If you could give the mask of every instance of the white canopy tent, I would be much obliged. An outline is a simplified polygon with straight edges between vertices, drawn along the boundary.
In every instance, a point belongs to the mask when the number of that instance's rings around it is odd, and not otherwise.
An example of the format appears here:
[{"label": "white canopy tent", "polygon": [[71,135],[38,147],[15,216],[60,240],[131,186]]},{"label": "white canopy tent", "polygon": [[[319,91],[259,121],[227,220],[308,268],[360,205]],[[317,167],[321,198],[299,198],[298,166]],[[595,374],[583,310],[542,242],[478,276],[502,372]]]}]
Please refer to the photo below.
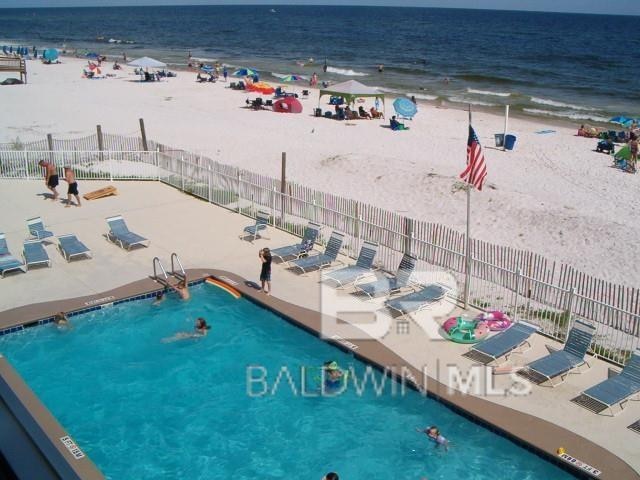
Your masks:
[{"label": "white canopy tent", "polygon": [[320,90],[319,95],[319,100],[323,95],[327,95],[343,97],[347,103],[352,103],[356,98],[371,97],[380,98],[384,102],[385,96],[377,88],[368,86],[354,80],[348,80],[348,81],[333,85],[331,85],[326,88]]},{"label": "white canopy tent", "polygon": [[142,57],[129,62],[127,65],[135,67],[148,68],[162,68],[166,67],[166,63],[164,63],[149,57]]}]

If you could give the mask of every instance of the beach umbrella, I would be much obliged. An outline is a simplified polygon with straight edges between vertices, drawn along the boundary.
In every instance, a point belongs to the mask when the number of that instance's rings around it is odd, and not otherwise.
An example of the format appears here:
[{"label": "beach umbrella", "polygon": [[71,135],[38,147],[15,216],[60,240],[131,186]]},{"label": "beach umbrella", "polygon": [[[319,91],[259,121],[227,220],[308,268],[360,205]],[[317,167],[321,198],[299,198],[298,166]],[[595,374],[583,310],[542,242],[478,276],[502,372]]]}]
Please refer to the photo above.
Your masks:
[{"label": "beach umbrella", "polygon": [[45,49],[42,54],[42,58],[43,58],[48,61],[54,61],[58,58],[59,54],[57,49],[53,48],[48,48],[50,49]]},{"label": "beach umbrella", "polygon": [[165,68],[167,64],[149,57],[142,57],[129,62],[127,65],[135,67],[148,68]]},{"label": "beach umbrella", "polygon": [[236,77],[240,77],[253,76],[258,74],[259,73],[255,70],[250,68],[241,68],[232,73],[232,76]]},{"label": "beach umbrella", "polygon": [[408,118],[412,118],[417,112],[417,106],[410,100],[403,97],[399,97],[393,102],[393,106],[397,114],[404,117]]},{"label": "beach umbrella", "polygon": [[628,128],[632,126],[635,122],[636,126],[638,123],[638,119],[629,118],[624,121],[625,122],[620,122],[623,126]]},{"label": "beach umbrella", "polygon": [[616,116],[611,118],[610,117],[609,122],[613,123],[622,124],[632,119],[630,119],[624,116]]},{"label": "beach umbrella", "polygon": [[302,105],[299,100],[294,97],[286,97],[276,101],[273,105],[273,111],[281,113],[301,113],[303,109]]},{"label": "beach umbrella", "polygon": [[215,69],[210,65],[204,65],[199,69],[202,71],[208,73],[212,72]]},{"label": "beach umbrella", "polygon": [[293,74],[289,75],[288,75],[281,77],[281,81],[286,82],[292,82],[306,80],[306,78],[302,76]]},{"label": "beach umbrella", "polygon": [[89,59],[98,59],[99,57],[99,55],[97,53],[93,52],[89,53],[88,53],[84,56]]}]

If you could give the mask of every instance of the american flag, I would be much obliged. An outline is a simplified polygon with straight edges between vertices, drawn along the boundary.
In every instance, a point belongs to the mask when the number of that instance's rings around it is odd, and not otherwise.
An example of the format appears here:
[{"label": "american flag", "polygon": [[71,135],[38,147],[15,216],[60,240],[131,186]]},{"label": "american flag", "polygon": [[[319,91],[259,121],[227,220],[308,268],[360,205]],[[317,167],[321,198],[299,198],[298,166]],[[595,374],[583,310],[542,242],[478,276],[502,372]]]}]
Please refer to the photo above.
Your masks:
[{"label": "american flag", "polygon": [[487,173],[485,161],[479,140],[473,128],[469,124],[469,132],[467,148],[467,168],[460,174],[460,178],[464,179],[468,183],[480,190],[482,190],[482,186]]}]

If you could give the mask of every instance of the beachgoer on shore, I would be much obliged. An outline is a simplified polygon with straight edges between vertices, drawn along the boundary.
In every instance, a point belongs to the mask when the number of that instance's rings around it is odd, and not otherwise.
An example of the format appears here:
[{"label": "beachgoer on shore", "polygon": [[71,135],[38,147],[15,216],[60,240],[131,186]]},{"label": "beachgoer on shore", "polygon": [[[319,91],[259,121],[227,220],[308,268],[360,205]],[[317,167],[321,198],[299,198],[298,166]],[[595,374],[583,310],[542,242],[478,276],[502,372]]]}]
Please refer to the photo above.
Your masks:
[{"label": "beachgoer on shore", "polygon": [[261,262],[261,270],[260,277],[262,292],[269,295],[271,291],[271,270],[272,256],[270,251],[268,248],[264,248],[259,251],[259,258]]},{"label": "beachgoer on shore", "polygon": [[412,103],[417,104],[416,98],[413,94],[411,97],[411,99]]},{"label": "beachgoer on shore", "polygon": [[71,167],[64,167],[64,172],[65,176],[64,180],[68,183],[67,200],[66,209],[72,205],[72,196],[76,197],[76,206],[80,208],[81,204],[79,194],[78,185],[76,180],[75,175]]},{"label": "beachgoer on shore", "polygon": [[52,200],[56,200],[59,195],[56,189],[59,183],[59,178],[56,169],[55,165],[50,162],[40,160],[37,164],[45,169],[45,183],[47,187],[53,194]]},{"label": "beachgoer on shore", "polygon": [[381,73],[382,73],[384,69],[384,65],[383,64],[379,64],[378,67],[378,72]]},{"label": "beachgoer on shore", "polygon": [[314,87],[317,85],[318,81],[318,77],[316,73],[314,72],[311,77],[310,82],[310,86]]},{"label": "beachgoer on shore", "polygon": [[326,57],[323,65],[323,72],[326,73],[328,68],[327,59]]},{"label": "beachgoer on shore", "polygon": [[123,52],[123,60],[125,64],[127,61],[127,57],[126,52]]},{"label": "beachgoer on shore", "polygon": [[228,75],[228,71],[226,66],[223,66],[223,73],[224,81],[227,82]]},{"label": "beachgoer on shore", "polygon": [[628,144],[630,151],[630,155],[629,166],[631,173],[636,173],[636,167],[639,147],[639,143],[636,134],[632,132],[630,135],[630,139]]}]

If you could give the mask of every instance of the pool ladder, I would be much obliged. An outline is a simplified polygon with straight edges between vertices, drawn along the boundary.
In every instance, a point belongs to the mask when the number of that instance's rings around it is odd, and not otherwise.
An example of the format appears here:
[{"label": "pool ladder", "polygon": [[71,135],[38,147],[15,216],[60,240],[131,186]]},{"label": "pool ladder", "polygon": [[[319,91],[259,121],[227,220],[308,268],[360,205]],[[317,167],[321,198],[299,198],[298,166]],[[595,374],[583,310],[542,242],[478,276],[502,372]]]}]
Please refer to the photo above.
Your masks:
[{"label": "pool ladder", "polygon": [[[170,287],[169,278],[170,276],[175,278],[179,281],[186,281],[186,273],[180,260],[177,254],[175,252],[171,254],[171,269],[168,274],[159,257],[153,257],[153,279],[166,287]],[[157,273],[159,269],[160,275]]]}]

